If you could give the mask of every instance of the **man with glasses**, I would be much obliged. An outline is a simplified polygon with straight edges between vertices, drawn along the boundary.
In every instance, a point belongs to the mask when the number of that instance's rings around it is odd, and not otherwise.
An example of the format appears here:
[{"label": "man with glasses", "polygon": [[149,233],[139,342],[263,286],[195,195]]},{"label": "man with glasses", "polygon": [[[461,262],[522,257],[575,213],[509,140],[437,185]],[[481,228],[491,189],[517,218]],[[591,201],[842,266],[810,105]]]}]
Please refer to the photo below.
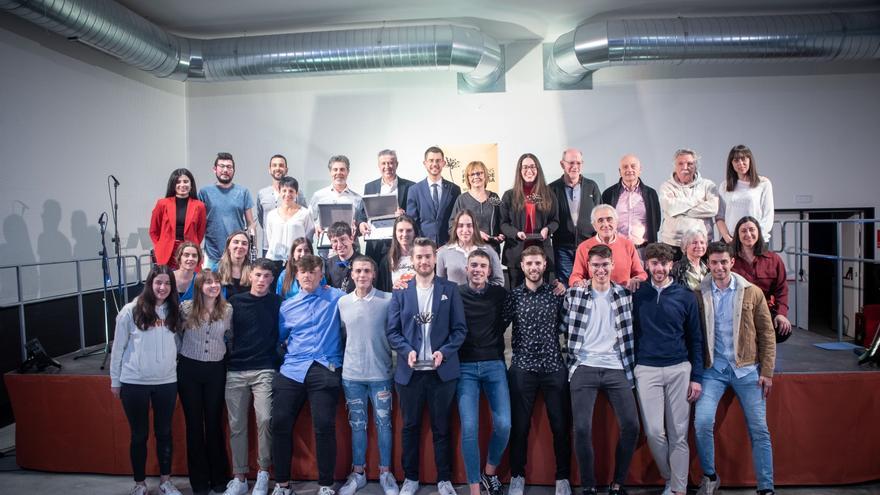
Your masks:
[{"label": "man with glasses", "polygon": [[560,162],[563,172],[562,176],[548,185],[556,196],[559,213],[559,227],[553,234],[556,274],[560,281],[567,284],[572,271],[577,246],[595,233],[590,220],[590,211],[601,202],[601,193],[596,182],[581,175],[583,156],[580,150],[570,147],[564,151]]},{"label": "man with glasses", "polygon": [[205,204],[207,211],[207,224],[205,238],[205,266],[214,269],[223,253],[227,237],[233,232],[240,230],[246,230],[250,236],[254,235],[255,230],[253,213],[251,209],[254,203],[250,192],[247,188],[233,183],[235,171],[235,163],[233,157],[230,153],[220,152],[215,159],[213,168],[217,181],[214,185],[202,188],[198,194],[199,199]]},{"label": "man with glasses", "polygon": [[673,155],[673,175],[661,185],[659,192],[659,201],[663,216],[658,240],[672,247],[675,253],[675,261],[681,259],[682,253],[680,245],[683,234],[692,229],[705,231],[710,242],[713,237],[713,222],[719,206],[719,198],[716,186],[713,182],[700,176],[698,170],[699,155],[692,149],[679,149]]}]

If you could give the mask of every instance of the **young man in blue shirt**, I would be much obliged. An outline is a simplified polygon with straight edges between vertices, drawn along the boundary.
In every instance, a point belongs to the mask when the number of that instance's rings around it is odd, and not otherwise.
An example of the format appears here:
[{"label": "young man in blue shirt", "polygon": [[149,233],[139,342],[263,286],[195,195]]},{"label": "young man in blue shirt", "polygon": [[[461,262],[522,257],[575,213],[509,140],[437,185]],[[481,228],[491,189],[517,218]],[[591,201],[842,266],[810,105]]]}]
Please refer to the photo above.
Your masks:
[{"label": "young man in blue shirt", "polygon": [[279,341],[285,349],[284,361],[273,383],[273,409],[272,414],[273,454],[276,484],[273,495],[291,495],[290,480],[293,426],[300,411],[306,400],[310,402],[313,428],[315,434],[318,471],[319,495],[335,495],[333,490],[336,450],[335,422],[337,402],[341,391],[341,368],[343,359],[338,301],[345,293],[337,288],[319,286],[323,273],[323,259],[313,255],[305,255],[295,263],[297,280],[302,288],[297,295],[283,302],[280,309]]}]

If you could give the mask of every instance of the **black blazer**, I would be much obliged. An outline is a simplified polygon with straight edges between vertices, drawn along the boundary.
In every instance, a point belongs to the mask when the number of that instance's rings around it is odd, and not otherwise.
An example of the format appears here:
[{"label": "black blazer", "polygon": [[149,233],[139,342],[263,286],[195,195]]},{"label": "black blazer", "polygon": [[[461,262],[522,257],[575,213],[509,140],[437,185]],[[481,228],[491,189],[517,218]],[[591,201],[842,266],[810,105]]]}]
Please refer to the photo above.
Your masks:
[{"label": "black blazer", "polygon": [[593,208],[602,202],[601,194],[596,181],[581,176],[581,193],[577,226],[574,225],[566,196],[565,183],[562,177],[550,183],[549,187],[553,192],[557,202],[559,221],[559,227],[552,240],[557,248],[575,248],[582,242],[595,234],[590,217]]},{"label": "black blazer", "polygon": [[[397,196],[399,208],[406,210],[406,204],[408,192],[411,186],[412,186],[416,183],[413,182],[398,176],[398,187]],[[382,179],[380,178],[373,181],[366,183],[364,187],[364,195],[369,195],[380,194],[381,189]]]},{"label": "black blazer", "polygon": [[[661,220],[661,211],[657,191],[642,182],[640,182],[640,190],[646,209],[646,243],[652,243],[657,242],[657,236]],[[606,189],[602,194],[602,202],[615,207],[623,190],[622,178],[618,183]]]},{"label": "black blazer", "polygon": [[[516,234],[525,228],[525,207],[514,210],[512,203],[513,199],[513,190],[508,190],[503,194],[501,208],[501,230],[505,237],[503,255],[507,267],[519,267],[520,257],[523,250],[523,242],[517,238]],[[543,242],[543,249],[548,261],[547,272],[552,271],[554,256],[551,238],[560,226],[558,214],[559,202],[554,199],[552,209],[546,213],[536,207],[536,223],[539,230],[547,226],[550,235]]]}]

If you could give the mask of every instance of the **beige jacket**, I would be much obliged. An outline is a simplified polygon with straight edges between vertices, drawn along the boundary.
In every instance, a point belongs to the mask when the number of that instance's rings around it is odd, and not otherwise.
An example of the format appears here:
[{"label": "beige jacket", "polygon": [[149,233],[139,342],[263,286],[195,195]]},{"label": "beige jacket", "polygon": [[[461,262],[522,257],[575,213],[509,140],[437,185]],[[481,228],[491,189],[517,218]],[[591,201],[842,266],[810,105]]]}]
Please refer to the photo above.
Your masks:
[{"label": "beige jacket", "polygon": [[[768,306],[761,290],[738,274],[730,273],[736,280],[736,287],[734,297],[733,326],[733,337],[735,364],[738,368],[758,363],[760,376],[772,377],[775,365],[776,349],[776,337]],[[712,293],[712,278],[708,275],[702,282],[697,296],[704,329],[704,363],[706,368],[712,367],[714,356],[714,307]]]},{"label": "beige jacket", "polygon": [[680,246],[681,239],[684,233],[692,229],[703,230],[710,241],[713,237],[714,218],[718,212],[719,204],[719,198],[716,186],[711,180],[703,178],[697,172],[693,181],[687,185],[679,183],[673,176],[668,179],[658,188],[658,197],[662,213],[662,220],[659,231],[659,241],[674,246]]}]

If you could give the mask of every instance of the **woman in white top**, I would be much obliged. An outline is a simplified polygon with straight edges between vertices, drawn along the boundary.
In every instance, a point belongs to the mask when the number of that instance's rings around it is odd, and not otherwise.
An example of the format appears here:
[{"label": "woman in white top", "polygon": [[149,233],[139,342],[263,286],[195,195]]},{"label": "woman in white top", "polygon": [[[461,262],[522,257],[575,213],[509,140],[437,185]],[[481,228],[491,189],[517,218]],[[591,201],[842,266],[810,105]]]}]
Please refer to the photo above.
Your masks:
[{"label": "woman in white top", "polygon": [[147,277],[142,294],[122,308],[117,317],[110,364],[111,394],[120,399],[131,429],[130,457],[135,484],[129,495],[146,495],[145,471],[150,408],[153,412],[153,422],[160,476],[160,493],[167,495],[181,495],[170,480],[172,456],[172,420],[177,394],[177,354],[176,333],[181,325],[177,289],[172,269],[165,265],[154,265]]},{"label": "woman in white top", "polygon": [[226,369],[224,358],[226,351],[226,335],[231,333],[232,307],[221,295],[221,282],[217,273],[207,269],[200,272],[195,278],[193,299],[181,303],[181,317],[183,327],[177,371],[178,375],[178,390],[186,423],[187,461],[190,481],[194,493],[206,493],[213,488],[218,493],[225,491],[228,465],[223,417]]},{"label": "woman in white top", "polygon": [[376,288],[382,291],[389,292],[395,287],[405,286],[415,275],[415,271],[410,254],[415,236],[415,221],[407,215],[400,215],[394,221],[392,244],[387,255],[382,259],[376,281]]},{"label": "woman in white top", "polygon": [[276,278],[288,256],[294,240],[303,237],[307,239],[312,238],[315,228],[308,210],[297,203],[298,183],[293,177],[285,176],[280,180],[279,189],[279,203],[277,207],[268,213],[266,219],[265,232],[268,247],[266,257],[274,262],[277,268],[274,272]]},{"label": "woman in white top", "polygon": [[730,229],[743,217],[750,216],[758,219],[765,241],[769,241],[774,219],[774,203],[772,185],[769,179],[758,174],[754,157],[751,150],[746,145],[737,145],[732,148],[727,159],[726,176],[726,182],[719,190],[719,208],[716,218],[716,225],[720,234],[725,242],[731,244],[734,239]]},{"label": "woman in white top", "polygon": [[467,258],[474,249],[483,249],[489,255],[491,272],[488,283],[500,286],[504,284],[504,279],[500,259],[497,253],[483,242],[475,216],[469,209],[462,209],[453,218],[449,243],[439,249],[437,255],[436,274],[460,285],[467,283]]}]

